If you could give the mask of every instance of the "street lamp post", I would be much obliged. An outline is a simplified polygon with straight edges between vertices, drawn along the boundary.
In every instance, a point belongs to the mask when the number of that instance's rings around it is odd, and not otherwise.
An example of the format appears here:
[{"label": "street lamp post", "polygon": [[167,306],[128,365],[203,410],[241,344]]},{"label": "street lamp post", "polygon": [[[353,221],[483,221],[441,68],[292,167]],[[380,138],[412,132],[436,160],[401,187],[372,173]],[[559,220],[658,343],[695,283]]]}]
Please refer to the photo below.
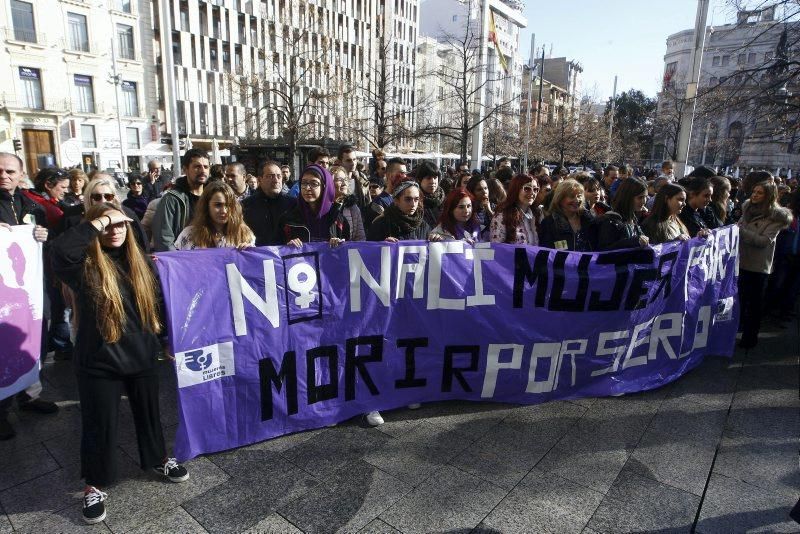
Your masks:
[{"label": "street lamp post", "polygon": [[121,159],[120,166],[123,172],[127,172],[127,161],[125,153],[125,144],[126,140],[123,136],[123,129],[120,111],[120,105],[119,90],[121,83],[121,78],[118,71],[115,42],[113,36],[111,39],[112,65],[112,74],[109,81],[114,85],[114,89],[116,106],[116,119],[118,130],[120,155]]}]

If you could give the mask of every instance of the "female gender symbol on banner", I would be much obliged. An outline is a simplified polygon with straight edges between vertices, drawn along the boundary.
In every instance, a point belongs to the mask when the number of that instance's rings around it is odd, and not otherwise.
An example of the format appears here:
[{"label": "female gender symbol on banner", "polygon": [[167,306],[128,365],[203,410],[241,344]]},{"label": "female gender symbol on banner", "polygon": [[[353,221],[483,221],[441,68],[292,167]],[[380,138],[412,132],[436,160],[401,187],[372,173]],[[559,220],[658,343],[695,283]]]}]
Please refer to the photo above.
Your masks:
[{"label": "female gender symbol on banner", "polygon": [[317,274],[313,267],[307,263],[301,262],[291,266],[287,275],[289,289],[296,294],[294,303],[302,309],[308,309],[316,298],[316,294],[313,290],[317,287]]}]

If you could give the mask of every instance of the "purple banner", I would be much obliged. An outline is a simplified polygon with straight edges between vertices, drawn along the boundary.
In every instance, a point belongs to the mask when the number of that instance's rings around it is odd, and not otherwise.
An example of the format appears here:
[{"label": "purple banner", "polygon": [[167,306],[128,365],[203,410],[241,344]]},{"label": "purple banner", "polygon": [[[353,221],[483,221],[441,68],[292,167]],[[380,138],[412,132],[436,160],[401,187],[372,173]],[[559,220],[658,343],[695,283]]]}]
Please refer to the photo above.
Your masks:
[{"label": "purple banner", "polygon": [[0,227],[0,399],[4,399],[21,391],[38,380],[42,325],[43,297],[42,245],[33,239],[33,225],[21,225],[10,227]]},{"label": "purple banner", "polygon": [[532,247],[490,244],[473,247],[460,242],[348,243],[334,250],[324,243],[295,248],[212,249],[158,254],[157,262],[165,295],[178,380],[180,420],[175,447],[180,460],[336,422],[373,410],[391,409],[413,403],[453,399],[531,404],[557,399],[612,395],[656,388],[679,377],[709,354],[729,356],[733,353],[738,320],[737,283],[739,229],[726,226],[707,238],[634,250],[582,254]]}]

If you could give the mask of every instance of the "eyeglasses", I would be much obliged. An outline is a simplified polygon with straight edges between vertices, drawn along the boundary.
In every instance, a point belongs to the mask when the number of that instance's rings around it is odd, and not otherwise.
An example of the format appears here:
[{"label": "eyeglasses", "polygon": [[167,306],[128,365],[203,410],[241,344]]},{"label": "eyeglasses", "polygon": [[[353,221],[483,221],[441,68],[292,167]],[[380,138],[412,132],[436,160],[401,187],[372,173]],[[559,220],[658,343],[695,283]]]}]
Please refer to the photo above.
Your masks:
[{"label": "eyeglasses", "polygon": [[540,188],[531,186],[530,185],[526,185],[522,187],[522,190],[526,192],[531,192],[538,193],[540,190]]},{"label": "eyeglasses", "polygon": [[92,193],[90,197],[93,201],[98,202],[99,202],[105,199],[105,200],[110,202],[111,201],[115,199],[115,194],[113,193]]},{"label": "eyeglasses", "polygon": [[300,188],[305,189],[318,189],[322,186],[320,182],[303,182],[300,184]]}]

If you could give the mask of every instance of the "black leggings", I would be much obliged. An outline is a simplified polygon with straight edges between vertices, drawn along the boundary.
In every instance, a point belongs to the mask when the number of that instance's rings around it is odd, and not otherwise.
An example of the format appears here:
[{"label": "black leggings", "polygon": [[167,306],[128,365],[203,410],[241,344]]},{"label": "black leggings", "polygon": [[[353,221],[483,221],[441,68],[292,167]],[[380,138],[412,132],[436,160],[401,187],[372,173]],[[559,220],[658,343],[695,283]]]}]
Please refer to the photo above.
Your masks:
[{"label": "black leggings", "polygon": [[151,373],[135,376],[94,376],[79,372],[77,377],[82,415],[81,473],[87,485],[104,487],[111,484],[117,479],[117,443],[119,404],[121,395],[125,393],[128,397],[135,424],[141,468],[146,469],[162,464],[166,456],[159,407],[158,376]]},{"label": "black leggings", "polygon": [[745,344],[751,344],[757,341],[760,328],[760,324],[768,275],[764,273],[755,272],[744,270],[740,270],[738,282],[738,287],[740,303],[740,323],[742,331],[742,342]]}]

